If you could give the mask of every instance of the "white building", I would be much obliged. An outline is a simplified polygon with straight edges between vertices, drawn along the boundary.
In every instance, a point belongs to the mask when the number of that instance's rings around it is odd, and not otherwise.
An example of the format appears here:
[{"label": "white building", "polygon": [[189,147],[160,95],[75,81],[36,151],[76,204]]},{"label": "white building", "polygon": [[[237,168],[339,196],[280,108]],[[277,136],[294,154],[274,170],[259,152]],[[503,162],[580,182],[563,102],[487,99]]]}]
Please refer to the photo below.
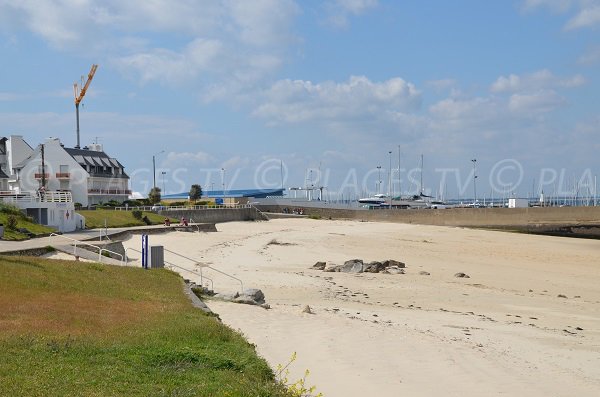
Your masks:
[{"label": "white building", "polygon": [[525,198],[509,198],[508,201],[508,208],[527,208],[529,205],[529,200]]},{"label": "white building", "polygon": [[129,198],[129,177],[125,174],[123,166],[115,159],[108,156],[98,143],[82,149],[65,148],[57,138],[50,138],[34,149],[25,142],[21,136],[13,135],[7,138],[0,138],[0,201],[17,206],[29,216],[33,217],[36,222],[57,228],[62,233],[85,227],[85,219],[80,215],[75,213],[75,203],[79,203],[83,206],[105,203],[111,200],[123,201]]},{"label": "white building", "polygon": [[58,138],[49,138],[47,141],[35,148],[29,156],[17,164],[12,166],[21,191],[37,191],[41,185],[42,178],[45,178],[45,191],[67,191],[71,192],[73,200],[83,206],[106,203],[112,199],[121,202],[128,199],[130,193],[129,186],[129,178],[125,172],[123,165],[106,154],[102,149],[102,145],[98,144],[91,145],[82,149],[66,148],[61,144]]}]

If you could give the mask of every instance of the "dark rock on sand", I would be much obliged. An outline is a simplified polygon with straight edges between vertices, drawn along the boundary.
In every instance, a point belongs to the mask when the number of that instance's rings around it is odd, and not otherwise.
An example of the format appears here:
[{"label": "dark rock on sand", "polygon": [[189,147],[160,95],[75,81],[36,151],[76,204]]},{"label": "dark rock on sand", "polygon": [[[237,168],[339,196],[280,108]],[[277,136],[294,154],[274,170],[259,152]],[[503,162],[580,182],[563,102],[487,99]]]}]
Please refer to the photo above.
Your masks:
[{"label": "dark rock on sand", "polygon": [[470,276],[462,272],[461,272],[454,274],[454,277],[461,278],[470,278]]},{"label": "dark rock on sand", "polygon": [[315,265],[312,266],[312,269],[320,270],[324,270],[326,266],[326,262],[324,262],[318,261],[320,262],[316,262]]}]

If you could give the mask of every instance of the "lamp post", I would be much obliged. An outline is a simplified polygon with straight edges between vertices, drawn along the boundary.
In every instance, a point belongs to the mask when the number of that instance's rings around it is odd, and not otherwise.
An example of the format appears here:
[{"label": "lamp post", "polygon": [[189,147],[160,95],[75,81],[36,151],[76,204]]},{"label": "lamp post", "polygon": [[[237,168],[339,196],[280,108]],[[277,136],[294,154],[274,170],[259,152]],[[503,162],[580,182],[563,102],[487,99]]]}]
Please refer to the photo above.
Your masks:
[{"label": "lamp post", "polygon": [[388,193],[390,200],[389,208],[391,209],[392,207],[392,151],[389,151],[389,178],[388,189]]},{"label": "lamp post", "polygon": [[156,188],[156,172],[155,161],[155,157],[159,154],[161,154],[165,152],[166,151],[162,150],[160,152],[153,154],[152,158],[153,166],[153,188]]},{"label": "lamp post", "polygon": [[471,161],[473,164],[473,179],[474,197],[473,205],[475,208],[476,201],[477,203],[476,186],[476,177],[477,179],[476,170],[476,159],[471,159]]},{"label": "lamp post", "polygon": [[223,197],[225,194],[225,169],[223,168],[221,168],[221,179]]},{"label": "lamp post", "polygon": [[378,171],[378,175],[377,194],[381,193],[380,192],[381,186],[381,167],[379,164],[377,167]]},{"label": "lamp post", "polygon": [[165,183],[165,176],[167,172],[166,171],[162,171],[161,173],[162,177],[163,187],[163,194],[167,193],[166,192]]}]

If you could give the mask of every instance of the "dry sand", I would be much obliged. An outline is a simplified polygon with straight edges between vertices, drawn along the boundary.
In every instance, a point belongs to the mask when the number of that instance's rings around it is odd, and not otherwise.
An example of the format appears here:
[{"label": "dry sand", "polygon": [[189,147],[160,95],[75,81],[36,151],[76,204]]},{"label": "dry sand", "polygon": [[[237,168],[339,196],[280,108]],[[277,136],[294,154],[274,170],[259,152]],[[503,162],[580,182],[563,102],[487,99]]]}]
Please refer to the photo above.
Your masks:
[{"label": "dry sand", "polygon": [[[181,232],[150,236],[150,245],[161,245],[241,278],[245,286],[262,289],[272,309],[209,300],[208,305],[230,326],[241,331],[273,367],[287,362],[294,350],[299,357],[291,367],[291,379],[301,378],[307,367],[311,372],[308,383],[316,385],[325,396],[480,396],[493,395],[526,396],[600,396],[600,241],[528,235],[466,229],[402,224],[300,219],[282,219],[273,221],[218,224],[218,233],[189,233]],[[309,268],[317,261],[343,262],[354,257],[367,261],[393,259],[407,262],[405,275],[326,273]],[[238,287],[232,280],[205,268],[203,273],[213,279],[216,292],[232,292]],[[193,262],[167,253],[166,260],[190,269],[196,268]],[[139,248],[139,236],[126,241],[126,246]],[[199,277],[182,271],[183,276],[199,283]],[[454,278],[456,272],[466,272],[471,278]],[[315,314],[302,313],[304,305],[310,305]],[[420,270],[430,272],[430,276],[420,275]],[[270,244],[274,239],[281,244]]]}]

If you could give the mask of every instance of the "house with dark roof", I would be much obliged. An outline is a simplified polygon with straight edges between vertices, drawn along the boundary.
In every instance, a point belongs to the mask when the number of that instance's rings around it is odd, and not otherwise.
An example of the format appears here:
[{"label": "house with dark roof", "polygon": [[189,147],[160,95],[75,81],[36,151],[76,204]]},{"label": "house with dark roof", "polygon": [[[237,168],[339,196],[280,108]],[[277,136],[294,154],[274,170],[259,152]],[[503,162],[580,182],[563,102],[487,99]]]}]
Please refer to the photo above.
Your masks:
[{"label": "house with dark roof", "polygon": [[105,203],[111,200],[122,201],[127,200],[131,192],[129,188],[129,176],[125,173],[124,166],[116,159],[106,154],[100,144],[94,144],[82,149],[68,148],[64,147],[58,138],[50,138],[33,149],[30,155],[17,164],[12,166],[21,191],[38,191],[44,182],[44,190],[49,191],[67,191],[71,193],[74,202],[79,203],[85,206]]}]

